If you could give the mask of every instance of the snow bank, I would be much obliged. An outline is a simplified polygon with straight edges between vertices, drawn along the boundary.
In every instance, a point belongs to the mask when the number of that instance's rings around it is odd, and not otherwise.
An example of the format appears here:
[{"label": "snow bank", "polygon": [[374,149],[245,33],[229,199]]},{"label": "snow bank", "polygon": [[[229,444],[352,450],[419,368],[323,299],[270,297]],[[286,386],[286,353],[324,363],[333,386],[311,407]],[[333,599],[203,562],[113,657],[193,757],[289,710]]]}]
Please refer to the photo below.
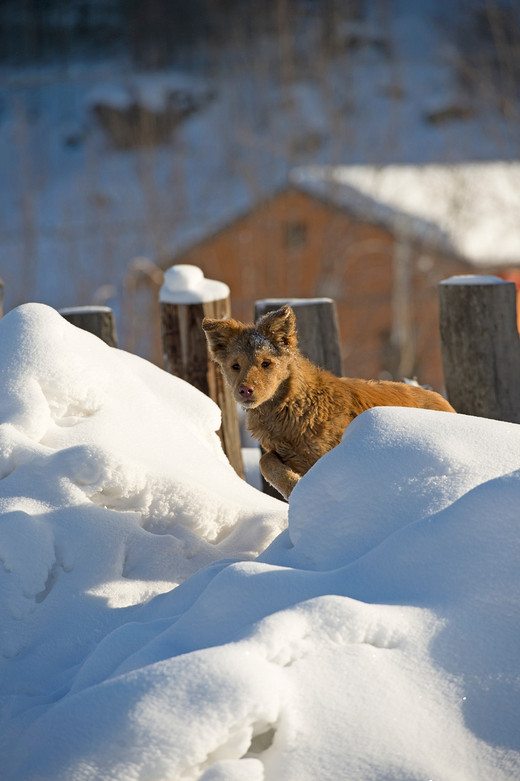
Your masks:
[{"label": "snow bank", "polygon": [[[482,483],[507,474],[520,467],[520,426],[447,413],[439,414],[433,411],[378,408],[354,420],[345,432],[343,444],[318,462],[307,480],[297,486],[291,498],[290,521],[290,537],[297,550],[309,557],[315,567],[330,569],[352,562],[380,544],[387,538],[412,522],[429,521]],[[328,535],[320,533],[326,515]],[[316,490],[309,489],[309,479]]]},{"label": "snow bank", "polygon": [[8,314],[0,323],[0,557],[1,626],[0,653],[23,671],[24,689],[39,691],[61,675],[60,665],[80,657],[101,638],[112,620],[120,622],[124,608],[144,601],[177,585],[208,562],[228,556],[248,559],[262,550],[284,526],[286,513],[283,503],[262,495],[238,478],[223,453],[216,432],[220,425],[220,412],[211,400],[182,381],[129,354],[108,347],[97,338],[68,324],[56,311],[42,305],[26,305]]},{"label": "snow bank", "polygon": [[239,481],[223,457],[214,433],[219,414],[204,396],[140,360],[111,349],[69,325],[45,307],[28,306],[0,321],[0,410],[3,478],[0,483],[0,602],[2,613],[0,776],[7,781],[171,780],[233,781],[418,779],[512,781],[520,776],[519,574],[520,428],[515,425],[431,411],[385,408],[363,413],[347,430],[342,443],[304,477],[290,497],[289,528],[284,530],[285,506]]}]

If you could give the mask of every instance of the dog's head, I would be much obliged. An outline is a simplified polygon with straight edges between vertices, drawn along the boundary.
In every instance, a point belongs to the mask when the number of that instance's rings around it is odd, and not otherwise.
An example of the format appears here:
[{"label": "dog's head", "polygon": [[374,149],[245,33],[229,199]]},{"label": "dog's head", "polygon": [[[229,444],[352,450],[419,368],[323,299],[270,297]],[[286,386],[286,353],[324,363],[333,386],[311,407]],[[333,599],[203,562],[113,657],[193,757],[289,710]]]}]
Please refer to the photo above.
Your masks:
[{"label": "dog's head", "polygon": [[280,309],[266,314],[254,325],[247,325],[231,319],[220,320],[208,318],[204,318],[202,325],[205,332],[212,358],[219,364],[237,402],[247,409],[255,408],[274,396],[283,381],[287,379],[290,369],[290,364],[297,350],[297,336],[295,326],[295,317],[292,308],[284,304]]}]

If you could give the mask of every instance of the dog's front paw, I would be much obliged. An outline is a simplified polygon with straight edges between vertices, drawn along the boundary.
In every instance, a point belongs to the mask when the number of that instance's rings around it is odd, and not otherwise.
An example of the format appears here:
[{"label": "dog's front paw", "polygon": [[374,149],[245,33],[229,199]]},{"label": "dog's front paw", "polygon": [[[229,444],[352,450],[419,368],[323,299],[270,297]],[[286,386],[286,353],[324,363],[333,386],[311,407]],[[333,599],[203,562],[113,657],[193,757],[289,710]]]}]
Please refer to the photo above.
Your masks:
[{"label": "dog's front paw", "polygon": [[283,462],[275,451],[267,451],[260,459],[260,468],[263,476],[287,501],[294,487],[300,479],[300,475],[295,472]]}]

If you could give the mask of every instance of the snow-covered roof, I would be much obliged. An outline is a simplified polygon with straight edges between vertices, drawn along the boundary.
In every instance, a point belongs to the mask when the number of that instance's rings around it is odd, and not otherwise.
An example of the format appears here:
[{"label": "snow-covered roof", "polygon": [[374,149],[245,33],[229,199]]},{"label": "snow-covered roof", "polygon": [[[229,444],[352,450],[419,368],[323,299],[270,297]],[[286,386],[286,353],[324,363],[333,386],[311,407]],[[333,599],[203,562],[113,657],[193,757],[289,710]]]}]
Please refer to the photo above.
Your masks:
[{"label": "snow-covered roof", "polygon": [[520,163],[500,161],[452,164],[365,166],[311,166],[295,169],[291,175],[292,183],[312,194],[333,199],[335,203],[344,206],[369,219],[375,219],[396,231],[435,243],[454,252],[475,265],[516,264],[520,263]]}]

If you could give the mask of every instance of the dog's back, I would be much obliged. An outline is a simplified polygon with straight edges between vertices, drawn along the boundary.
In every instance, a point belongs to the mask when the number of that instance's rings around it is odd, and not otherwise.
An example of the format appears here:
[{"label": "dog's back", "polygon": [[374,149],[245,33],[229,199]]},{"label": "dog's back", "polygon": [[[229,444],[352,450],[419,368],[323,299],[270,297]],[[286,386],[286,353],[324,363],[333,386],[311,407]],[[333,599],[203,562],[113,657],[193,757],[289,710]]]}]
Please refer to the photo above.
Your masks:
[{"label": "dog's back", "polygon": [[365,380],[352,378],[342,378],[342,382],[346,384],[350,390],[353,408],[357,410],[356,415],[374,406],[404,406],[451,412],[455,411],[448,401],[436,392],[417,386],[401,382]]}]

